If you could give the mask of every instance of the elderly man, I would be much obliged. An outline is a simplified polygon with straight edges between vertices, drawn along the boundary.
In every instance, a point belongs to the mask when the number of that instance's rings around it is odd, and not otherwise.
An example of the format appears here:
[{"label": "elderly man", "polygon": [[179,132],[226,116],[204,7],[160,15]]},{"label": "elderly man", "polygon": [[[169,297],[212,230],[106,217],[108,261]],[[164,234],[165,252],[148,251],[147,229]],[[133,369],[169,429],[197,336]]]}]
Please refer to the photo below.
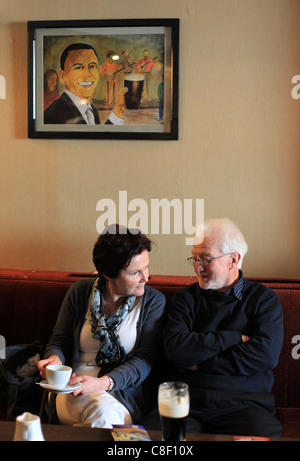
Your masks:
[{"label": "elderly man", "polygon": [[164,336],[165,351],[168,359],[174,366],[174,379],[189,383],[191,400],[188,430],[192,432],[216,433],[270,437],[280,436],[282,432],[281,424],[274,416],[274,398],[271,392],[273,381],[272,369],[277,365],[283,338],[283,318],[282,309],[277,296],[271,289],[256,282],[246,280],[241,271],[242,260],[247,250],[247,245],[240,230],[228,218],[205,221],[200,232],[201,238],[195,240],[191,257],[187,259],[194,267],[198,282],[176,293],[170,302]]}]

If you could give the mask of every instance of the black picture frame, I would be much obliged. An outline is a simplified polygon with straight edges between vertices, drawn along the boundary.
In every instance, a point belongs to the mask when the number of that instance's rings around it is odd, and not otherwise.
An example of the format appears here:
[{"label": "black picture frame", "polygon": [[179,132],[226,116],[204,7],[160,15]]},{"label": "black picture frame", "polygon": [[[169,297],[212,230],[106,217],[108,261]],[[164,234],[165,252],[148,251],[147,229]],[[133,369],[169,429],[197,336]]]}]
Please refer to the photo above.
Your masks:
[{"label": "black picture frame", "polygon": [[[155,140],[178,140],[178,114],[179,54],[179,18],[174,18],[161,19],[92,20],[29,21],[27,25],[28,33],[28,138],[75,139],[132,139]],[[46,70],[52,71],[59,85],[57,99],[64,89],[60,71],[60,56],[65,46],[79,41],[91,45],[96,49],[99,66],[99,79],[91,99],[100,116],[100,125],[89,125],[84,122],[76,123],[62,122],[54,123],[58,118],[53,119],[44,117],[44,108],[47,100],[52,98],[54,91],[49,91],[49,99],[45,92],[44,82]],[[144,73],[144,63],[150,71],[144,74],[145,81],[142,101],[138,110],[125,110],[123,124],[112,124],[106,121],[114,107],[107,99],[110,95],[108,88],[116,89],[116,100],[124,85],[125,71],[133,73]],[[113,87],[105,81],[104,69],[114,65],[112,61],[104,66],[109,50],[114,51],[119,71],[112,72],[114,81]],[[125,67],[120,60],[123,50],[128,50],[134,64]],[[141,59],[145,60],[138,65]],[[163,106],[159,103],[163,100]],[[160,118],[162,108],[163,112]]]}]

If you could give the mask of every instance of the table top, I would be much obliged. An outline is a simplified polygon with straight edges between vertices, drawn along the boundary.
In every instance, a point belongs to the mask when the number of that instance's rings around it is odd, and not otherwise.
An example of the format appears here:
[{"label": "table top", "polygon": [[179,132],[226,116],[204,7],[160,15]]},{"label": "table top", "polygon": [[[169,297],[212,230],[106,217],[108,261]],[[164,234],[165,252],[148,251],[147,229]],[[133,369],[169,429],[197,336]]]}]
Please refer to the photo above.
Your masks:
[{"label": "table top", "polygon": [[[70,426],[62,425],[42,424],[42,431],[46,441],[96,441],[113,442],[113,440],[110,429]],[[204,434],[188,433],[186,437],[187,442],[208,441],[232,441],[236,440],[235,436],[227,435]],[[16,422],[0,421],[0,441],[12,441],[14,436]],[[161,432],[149,430],[148,432],[150,437],[153,442],[161,441]],[[275,438],[270,441],[295,441],[300,439]],[[239,437],[239,439],[246,440],[252,440],[248,437]]]}]

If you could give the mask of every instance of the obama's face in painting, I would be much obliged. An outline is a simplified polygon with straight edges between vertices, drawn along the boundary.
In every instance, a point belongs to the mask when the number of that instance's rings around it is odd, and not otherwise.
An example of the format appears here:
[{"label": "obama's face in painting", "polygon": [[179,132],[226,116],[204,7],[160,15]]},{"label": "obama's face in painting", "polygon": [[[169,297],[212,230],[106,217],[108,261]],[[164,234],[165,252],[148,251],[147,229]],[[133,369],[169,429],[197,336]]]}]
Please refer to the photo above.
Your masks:
[{"label": "obama's face in painting", "polygon": [[92,48],[86,49],[74,49],[69,51],[65,60],[63,68],[59,72],[59,79],[65,84],[65,88],[83,100],[88,103],[94,92],[98,83],[100,74],[99,62],[97,56]]}]

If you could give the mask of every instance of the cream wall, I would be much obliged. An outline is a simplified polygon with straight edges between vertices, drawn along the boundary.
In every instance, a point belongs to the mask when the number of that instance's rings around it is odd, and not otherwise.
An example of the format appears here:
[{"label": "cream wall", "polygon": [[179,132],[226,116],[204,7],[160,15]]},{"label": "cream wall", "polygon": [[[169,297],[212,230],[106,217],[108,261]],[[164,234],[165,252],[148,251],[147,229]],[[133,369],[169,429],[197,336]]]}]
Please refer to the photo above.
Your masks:
[{"label": "cream wall", "polygon": [[[300,277],[299,199],[300,101],[292,98],[292,77],[300,73],[300,0],[153,0],[149,2],[137,0],[63,0],[0,0],[0,74],[6,78],[6,99],[0,99],[1,217],[0,267],[11,268],[78,271],[92,271],[91,250],[97,236],[96,221],[99,216],[95,206],[101,198],[112,198],[118,205],[118,192],[128,191],[128,200],[142,197],[148,204],[153,198],[205,199],[205,218],[229,216],[241,227],[250,246],[244,264],[244,271],[247,276],[276,277]],[[32,20],[133,18],[170,17],[180,18],[180,139],[176,141],[49,140],[27,139],[27,35],[26,22]],[[151,256],[151,272],[158,274],[193,274],[185,262],[191,248],[185,245],[185,235],[151,235],[157,244]]]}]

